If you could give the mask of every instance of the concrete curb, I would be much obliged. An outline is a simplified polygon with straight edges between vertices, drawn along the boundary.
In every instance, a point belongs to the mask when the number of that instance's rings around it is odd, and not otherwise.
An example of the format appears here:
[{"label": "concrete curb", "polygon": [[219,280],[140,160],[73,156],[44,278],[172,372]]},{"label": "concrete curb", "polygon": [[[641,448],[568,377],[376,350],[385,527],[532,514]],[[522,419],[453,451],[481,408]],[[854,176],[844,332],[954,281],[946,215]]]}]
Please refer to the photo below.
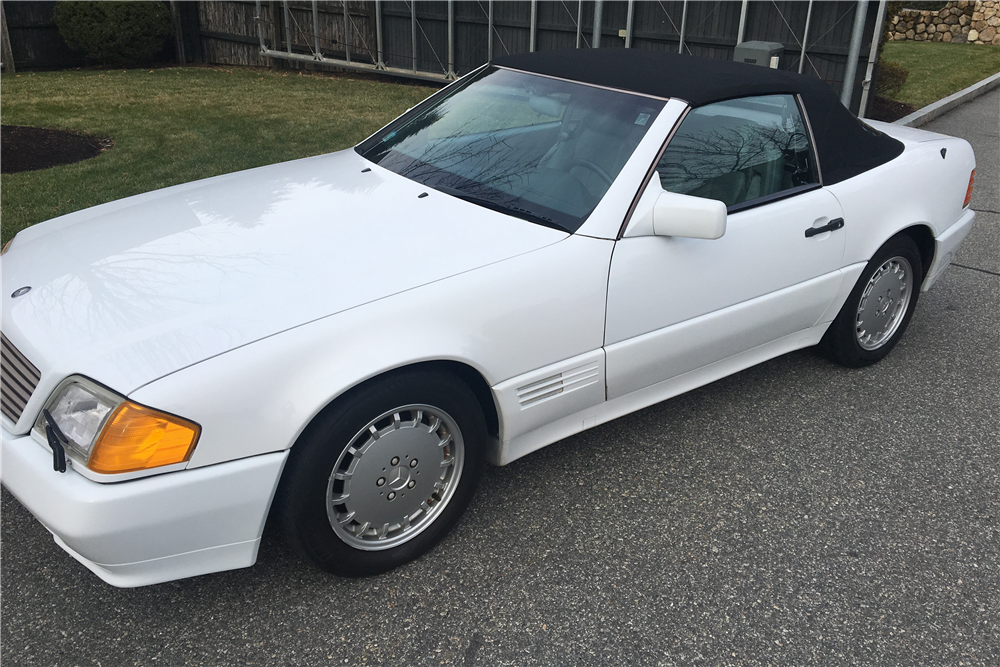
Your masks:
[{"label": "concrete curb", "polygon": [[997,73],[958,92],[924,107],[896,121],[895,124],[913,127],[918,127],[938,117],[960,105],[994,89],[1000,87],[1000,73]]}]

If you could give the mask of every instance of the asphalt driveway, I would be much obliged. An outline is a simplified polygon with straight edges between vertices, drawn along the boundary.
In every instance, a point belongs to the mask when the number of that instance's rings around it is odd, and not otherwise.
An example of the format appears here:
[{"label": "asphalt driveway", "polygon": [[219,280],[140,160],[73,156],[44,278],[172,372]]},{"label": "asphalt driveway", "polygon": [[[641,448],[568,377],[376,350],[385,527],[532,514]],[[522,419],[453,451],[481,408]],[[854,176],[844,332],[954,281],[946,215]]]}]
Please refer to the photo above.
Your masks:
[{"label": "asphalt driveway", "polygon": [[5,665],[303,665],[336,664],[453,665],[806,665],[1000,665],[1000,447],[1000,90],[995,90],[924,127],[971,140],[977,153],[976,226],[949,272],[921,299],[908,333],[887,360],[872,368],[845,371],[806,351],[794,353],[551,446],[507,467],[488,469],[476,499],[458,529],[431,555],[387,575],[361,580],[333,579],[298,562],[277,539],[266,536],[256,567],[134,590],[111,589],[69,557],[5,490],[2,495],[2,661]]}]

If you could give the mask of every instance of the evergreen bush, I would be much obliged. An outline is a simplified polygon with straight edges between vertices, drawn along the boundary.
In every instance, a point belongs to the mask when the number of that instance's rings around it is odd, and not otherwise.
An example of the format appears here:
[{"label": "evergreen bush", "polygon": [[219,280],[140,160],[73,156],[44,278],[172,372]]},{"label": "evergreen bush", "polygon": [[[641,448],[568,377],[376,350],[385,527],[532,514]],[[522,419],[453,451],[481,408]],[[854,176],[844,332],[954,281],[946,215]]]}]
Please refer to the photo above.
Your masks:
[{"label": "evergreen bush", "polygon": [[173,33],[170,13],[165,3],[157,1],[152,2],[132,1],[76,1],[72,2],[57,2],[54,11],[54,19],[60,33],[70,48],[85,52],[88,57],[108,66],[138,66],[144,64],[161,52],[167,39]]},{"label": "evergreen bush", "polygon": [[877,96],[888,98],[892,98],[898,94],[907,80],[910,71],[904,67],[900,63],[890,60],[881,60],[877,78],[875,82],[874,91]]}]

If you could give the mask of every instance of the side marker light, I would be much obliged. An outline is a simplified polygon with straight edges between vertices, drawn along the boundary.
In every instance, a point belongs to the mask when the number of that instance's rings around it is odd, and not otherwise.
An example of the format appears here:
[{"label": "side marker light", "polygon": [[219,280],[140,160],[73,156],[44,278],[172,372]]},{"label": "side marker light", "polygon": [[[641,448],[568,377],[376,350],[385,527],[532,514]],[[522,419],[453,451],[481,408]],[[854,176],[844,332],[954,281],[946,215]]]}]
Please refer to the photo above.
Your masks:
[{"label": "side marker light", "polygon": [[963,208],[969,207],[974,187],[975,172],[974,168],[971,173],[968,186],[963,205]]}]

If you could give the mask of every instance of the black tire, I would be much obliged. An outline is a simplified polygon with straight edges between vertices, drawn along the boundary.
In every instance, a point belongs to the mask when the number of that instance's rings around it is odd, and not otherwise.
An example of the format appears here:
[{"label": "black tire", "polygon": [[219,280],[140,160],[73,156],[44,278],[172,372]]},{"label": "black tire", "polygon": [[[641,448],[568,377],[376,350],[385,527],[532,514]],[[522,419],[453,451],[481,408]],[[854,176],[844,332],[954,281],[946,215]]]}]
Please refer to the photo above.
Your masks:
[{"label": "black tire", "polygon": [[831,360],[848,367],[858,368],[878,362],[889,353],[902,337],[916,307],[923,276],[921,256],[915,242],[908,235],[902,234],[891,239],[877,251],[866,267],[840,312],[822,339],[820,347]]},{"label": "black tire", "polygon": [[277,515],[287,542],[306,560],[321,569],[342,576],[353,577],[379,574],[420,557],[443,539],[460,518],[473,496],[485,463],[486,427],[482,410],[472,391],[455,377],[442,373],[417,370],[399,372],[364,384],[320,413],[292,447],[276,500]]}]

